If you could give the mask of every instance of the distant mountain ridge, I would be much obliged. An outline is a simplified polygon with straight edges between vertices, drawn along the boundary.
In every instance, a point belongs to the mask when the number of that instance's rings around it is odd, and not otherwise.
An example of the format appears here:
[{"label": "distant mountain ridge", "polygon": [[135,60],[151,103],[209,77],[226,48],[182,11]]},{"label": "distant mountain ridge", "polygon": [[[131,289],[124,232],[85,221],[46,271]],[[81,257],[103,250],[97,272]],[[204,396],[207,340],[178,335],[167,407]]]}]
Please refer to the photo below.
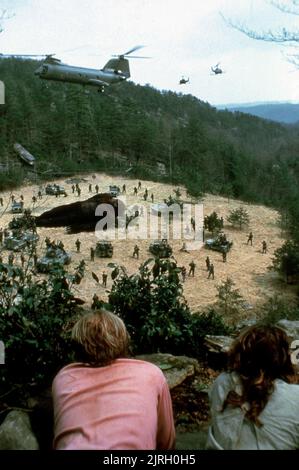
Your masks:
[{"label": "distant mountain ridge", "polygon": [[238,104],[216,105],[216,108],[221,110],[226,109],[233,112],[240,112],[249,114],[265,119],[271,120],[277,122],[288,124],[292,124],[299,123],[299,103],[281,102],[267,102],[263,103],[250,103]]}]

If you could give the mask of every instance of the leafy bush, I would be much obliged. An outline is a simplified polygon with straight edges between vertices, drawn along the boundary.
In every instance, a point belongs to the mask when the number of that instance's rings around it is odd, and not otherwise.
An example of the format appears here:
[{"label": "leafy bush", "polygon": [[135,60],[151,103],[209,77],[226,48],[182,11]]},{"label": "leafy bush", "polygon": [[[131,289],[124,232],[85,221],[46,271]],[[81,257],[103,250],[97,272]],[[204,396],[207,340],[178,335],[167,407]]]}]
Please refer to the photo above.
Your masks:
[{"label": "leafy bush", "polygon": [[262,306],[260,320],[264,324],[271,325],[275,325],[279,321],[283,319],[292,320],[299,320],[299,308],[294,306],[290,305],[288,300],[283,300],[280,296],[276,295],[267,300],[267,302]]},{"label": "leafy bush", "polygon": [[140,266],[138,273],[128,276],[124,269],[117,271],[118,275],[115,279],[109,298],[110,304],[115,313],[122,317],[132,338],[134,353],[144,353],[165,352],[175,354],[187,354],[194,356],[199,354],[201,340],[207,334],[219,334],[228,331],[221,317],[214,313],[205,314],[200,316],[191,314],[189,307],[183,295],[183,291],[179,276],[180,270],[173,259],[163,260],[154,260],[150,259]]},{"label": "leafy bush", "polygon": [[238,226],[240,230],[242,229],[243,225],[248,225],[250,221],[249,215],[245,208],[244,207],[241,207],[231,210],[226,220],[234,226]]},{"label": "leafy bush", "polygon": [[292,241],[286,241],[281,247],[274,251],[274,255],[273,264],[271,268],[283,275],[288,283],[291,283],[293,280],[298,281],[299,279],[299,243]]},{"label": "leafy bush", "polygon": [[[1,367],[2,384],[5,388],[12,384],[30,384],[45,385],[52,380],[54,374],[68,359],[70,355],[69,340],[66,333],[66,325],[78,311],[77,307],[78,299],[74,298],[72,291],[73,283],[78,281],[78,267],[73,275],[66,272],[62,266],[57,265],[51,272],[46,280],[36,279],[32,270],[30,257],[24,270],[18,266],[0,263],[0,337],[5,346],[5,366]],[[81,269],[79,275],[83,274]]]}]

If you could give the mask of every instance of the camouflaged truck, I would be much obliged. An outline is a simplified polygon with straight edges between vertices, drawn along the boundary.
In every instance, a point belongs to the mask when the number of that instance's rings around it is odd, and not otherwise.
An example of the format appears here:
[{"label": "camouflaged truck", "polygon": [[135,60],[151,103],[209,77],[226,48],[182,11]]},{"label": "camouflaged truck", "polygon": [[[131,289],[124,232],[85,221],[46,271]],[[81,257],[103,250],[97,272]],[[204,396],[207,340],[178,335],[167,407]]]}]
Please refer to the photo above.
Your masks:
[{"label": "camouflaged truck", "polygon": [[171,256],[172,254],[172,249],[165,238],[161,240],[156,240],[152,243],[150,245],[149,249],[150,253],[159,258],[167,258]]},{"label": "camouflaged truck", "polygon": [[113,256],[113,244],[109,242],[104,240],[96,243],[95,254],[97,257],[104,258],[112,258]]},{"label": "camouflaged truck", "polygon": [[43,273],[47,273],[56,265],[68,265],[71,261],[71,256],[63,249],[57,246],[49,246],[46,251],[46,255],[38,260],[36,265],[38,272]]},{"label": "camouflaged truck", "polygon": [[39,240],[39,236],[38,235],[28,231],[24,232],[19,231],[15,231],[15,232],[4,239],[4,244],[3,242],[4,249],[15,251],[22,251],[26,249],[27,248],[29,248]]},{"label": "camouflaged truck", "polygon": [[216,238],[207,239],[205,242],[205,248],[220,252],[225,252],[227,253],[231,248],[233,244],[233,242],[228,241],[225,234],[222,232],[218,234]]}]

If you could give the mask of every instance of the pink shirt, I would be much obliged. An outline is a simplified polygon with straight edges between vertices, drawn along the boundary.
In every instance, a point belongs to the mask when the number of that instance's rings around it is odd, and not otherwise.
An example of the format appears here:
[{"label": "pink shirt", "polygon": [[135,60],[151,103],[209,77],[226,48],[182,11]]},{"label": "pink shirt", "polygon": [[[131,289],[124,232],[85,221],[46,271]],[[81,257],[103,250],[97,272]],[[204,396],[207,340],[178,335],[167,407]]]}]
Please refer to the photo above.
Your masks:
[{"label": "pink shirt", "polygon": [[175,432],[171,399],[168,386],[165,377],[159,368],[148,362],[132,359],[117,359],[111,365],[95,368],[85,366],[79,363],[71,364],[63,368],[56,376],[53,383],[54,419],[54,448],[67,450],[152,450],[157,449],[164,450],[173,449],[175,442]]}]

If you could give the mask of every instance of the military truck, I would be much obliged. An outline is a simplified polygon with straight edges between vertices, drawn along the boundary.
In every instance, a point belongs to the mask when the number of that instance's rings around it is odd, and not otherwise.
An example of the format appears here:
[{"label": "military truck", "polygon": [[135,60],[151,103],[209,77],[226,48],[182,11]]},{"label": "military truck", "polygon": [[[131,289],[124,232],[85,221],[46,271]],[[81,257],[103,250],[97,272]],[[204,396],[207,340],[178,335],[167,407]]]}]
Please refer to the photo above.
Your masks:
[{"label": "military truck", "polygon": [[113,197],[117,197],[120,193],[120,188],[118,186],[114,185],[110,185],[109,188],[109,194]]},{"label": "military truck", "polygon": [[149,249],[150,253],[159,258],[167,258],[171,256],[172,254],[172,249],[168,243],[166,238],[161,240],[156,240],[152,243],[150,245]]},{"label": "military truck", "polygon": [[97,257],[104,258],[112,258],[113,254],[113,244],[105,240],[101,241],[96,243],[95,254]]},{"label": "military truck", "polygon": [[220,252],[228,252],[231,248],[233,244],[233,242],[228,241],[225,234],[221,231],[215,238],[207,239],[205,242],[205,248]]},{"label": "military truck", "polygon": [[31,232],[20,232],[15,231],[15,232],[4,239],[4,243],[3,245],[5,249],[15,251],[22,251],[26,248],[31,246],[39,240],[39,236],[38,235]]},{"label": "military truck", "polygon": [[56,265],[68,265],[71,261],[71,256],[63,249],[57,246],[49,246],[46,251],[46,255],[37,261],[37,268],[38,272],[43,273],[47,273]]},{"label": "military truck", "polygon": [[65,195],[66,193],[64,187],[56,184],[48,184],[45,189],[45,193],[48,195]]},{"label": "military truck", "polygon": [[21,202],[13,201],[11,207],[11,212],[14,213],[23,213],[23,206],[24,206],[23,202]]}]

